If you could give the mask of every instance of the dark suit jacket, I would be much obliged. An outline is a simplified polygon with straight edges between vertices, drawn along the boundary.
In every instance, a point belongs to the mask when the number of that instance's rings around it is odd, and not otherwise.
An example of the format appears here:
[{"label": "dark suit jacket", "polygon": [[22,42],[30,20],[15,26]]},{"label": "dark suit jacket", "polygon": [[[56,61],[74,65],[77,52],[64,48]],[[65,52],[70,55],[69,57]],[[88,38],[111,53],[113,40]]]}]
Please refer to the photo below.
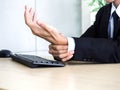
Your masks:
[{"label": "dark suit jacket", "polygon": [[119,25],[120,27],[120,22],[116,23],[115,28],[114,34],[114,38],[113,39],[109,39],[108,36],[108,24],[111,11],[111,8],[112,4],[107,4],[107,5],[101,8],[98,12],[96,16],[96,19],[93,25],[79,38],[73,37],[75,41],[76,46],[75,47],[75,53],[73,58],[72,59],[84,61],[91,61],[105,63],[119,63],[120,61],[120,29]]}]

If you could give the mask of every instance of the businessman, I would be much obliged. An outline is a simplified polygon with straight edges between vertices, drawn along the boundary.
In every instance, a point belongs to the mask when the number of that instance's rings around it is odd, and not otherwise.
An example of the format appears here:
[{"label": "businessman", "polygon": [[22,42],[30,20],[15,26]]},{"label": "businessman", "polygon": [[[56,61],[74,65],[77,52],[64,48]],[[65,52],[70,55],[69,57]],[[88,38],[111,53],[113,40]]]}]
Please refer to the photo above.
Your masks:
[{"label": "businessman", "polygon": [[27,8],[26,6],[25,13],[25,20],[26,24],[30,27],[33,33],[34,34],[38,36],[43,38],[48,41],[52,43],[51,44],[49,47],[49,51],[55,58],[63,61],[67,61],[72,59],[75,60],[87,61],[105,63],[119,63],[120,61],[120,17],[120,0],[106,0],[107,2],[111,2],[99,10],[96,16],[96,19],[94,23],[82,36],[78,38],[76,37],[68,38],[63,35],[59,33],[58,33],[56,29],[36,19],[36,15],[34,11],[30,8]]}]

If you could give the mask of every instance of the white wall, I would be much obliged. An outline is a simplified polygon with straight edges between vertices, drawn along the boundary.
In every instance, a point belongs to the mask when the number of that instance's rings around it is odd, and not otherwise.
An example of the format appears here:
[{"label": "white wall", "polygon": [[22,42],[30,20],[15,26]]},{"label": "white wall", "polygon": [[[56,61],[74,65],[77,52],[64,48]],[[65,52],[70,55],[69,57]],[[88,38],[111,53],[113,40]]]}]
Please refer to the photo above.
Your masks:
[{"label": "white wall", "polygon": [[81,0],[81,13],[82,11],[81,18],[81,22],[82,20],[81,25],[82,34],[90,27],[91,23],[91,19],[90,14],[91,16],[90,12],[91,14],[91,9],[87,0]]},{"label": "white wall", "polygon": [[81,3],[80,1],[82,0],[36,0],[36,3],[35,0],[2,0],[0,4],[0,12],[1,10],[0,19],[1,20],[0,23],[1,28],[0,31],[0,49],[8,49],[14,52],[18,52],[22,53],[25,52],[44,51],[48,51],[48,47],[49,43],[46,41],[33,35],[32,34],[29,28],[25,25],[24,20],[24,15],[23,17],[24,11],[24,5],[26,4],[30,6],[35,7],[37,11],[39,14],[39,19],[40,19],[52,25],[58,29],[58,31],[66,35],[67,36],[80,36],[81,32],[81,28],[85,28],[83,27],[81,27]]},{"label": "white wall", "polygon": [[14,52],[30,51],[34,51],[35,49],[35,37],[31,34],[30,30],[26,26],[24,22],[24,5],[27,4],[28,4],[34,7],[35,3],[34,5],[34,0],[2,0],[0,3],[0,13],[1,11],[0,16],[0,49],[8,49],[13,51]]}]

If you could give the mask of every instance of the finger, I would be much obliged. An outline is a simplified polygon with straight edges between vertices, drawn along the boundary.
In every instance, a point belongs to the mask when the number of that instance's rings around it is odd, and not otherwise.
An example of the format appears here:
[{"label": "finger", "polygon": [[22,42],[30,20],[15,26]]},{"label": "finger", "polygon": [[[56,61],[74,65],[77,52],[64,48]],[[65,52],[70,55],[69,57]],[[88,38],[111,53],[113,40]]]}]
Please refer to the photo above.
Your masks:
[{"label": "finger", "polygon": [[60,51],[49,50],[49,53],[52,54],[57,55],[67,53],[67,50],[58,50]]},{"label": "finger", "polygon": [[73,57],[74,51],[69,51],[66,56],[67,57],[62,58],[62,61],[68,61],[69,60]]},{"label": "finger", "polygon": [[57,57],[61,59],[61,60],[69,55],[66,53],[62,54],[51,54],[55,57]]},{"label": "finger", "polygon": [[32,23],[34,21],[35,17],[35,10],[31,8],[30,8],[29,12],[31,19]]},{"label": "finger", "polygon": [[32,9],[33,8],[29,8],[29,13],[31,13]]},{"label": "finger", "polygon": [[63,59],[74,54],[74,51],[71,51],[69,52],[56,55],[53,55],[60,58]]},{"label": "finger", "polygon": [[27,7],[25,4],[25,8],[24,15],[25,23],[27,23],[27,10],[28,12]]},{"label": "finger", "polygon": [[37,20],[37,15],[36,10],[33,15],[33,21],[36,22]]},{"label": "finger", "polygon": [[28,10],[28,8],[29,8],[26,4],[24,8],[26,9],[24,10]]},{"label": "finger", "polygon": [[27,6],[25,6],[25,10],[28,15],[30,11],[31,11],[29,7]]},{"label": "finger", "polygon": [[63,61],[64,62],[69,60],[73,57],[74,51],[71,51],[67,53],[63,56],[65,57],[58,56],[56,55],[52,55],[59,60]]},{"label": "finger", "polygon": [[66,57],[61,59],[62,58],[60,58],[56,56],[54,56],[56,59],[61,61],[65,62],[69,60],[74,56],[72,55],[70,55]]},{"label": "finger", "polygon": [[27,9],[27,5],[25,5],[25,11]]},{"label": "finger", "polygon": [[74,55],[70,55],[62,59],[63,62],[70,60],[73,56]]},{"label": "finger", "polygon": [[31,21],[31,17],[29,11],[31,11],[29,7],[25,6],[25,10],[24,15],[25,22],[28,26],[29,25]]},{"label": "finger", "polygon": [[54,59],[57,60],[62,61],[59,57],[55,57],[54,55]]},{"label": "finger", "polygon": [[64,61],[71,59],[73,57],[74,51],[69,51],[66,55],[65,57],[61,58],[63,62]]},{"label": "finger", "polygon": [[68,45],[51,45],[53,44],[49,45],[49,49],[52,50],[68,50]]},{"label": "finger", "polygon": [[50,44],[49,47],[49,53],[51,54],[58,55],[63,53],[67,53],[67,46],[61,45],[56,45]]}]

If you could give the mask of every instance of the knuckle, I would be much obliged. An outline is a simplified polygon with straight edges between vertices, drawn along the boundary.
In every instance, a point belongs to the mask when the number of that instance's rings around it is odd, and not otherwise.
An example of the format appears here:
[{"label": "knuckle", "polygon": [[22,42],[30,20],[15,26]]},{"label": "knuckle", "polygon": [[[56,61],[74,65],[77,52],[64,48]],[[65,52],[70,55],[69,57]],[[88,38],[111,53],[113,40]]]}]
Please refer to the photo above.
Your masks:
[{"label": "knuckle", "polygon": [[58,50],[58,46],[54,46],[54,49],[57,50]]},{"label": "knuckle", "polygon": [[56,52],[59,54],[61,54],[61,51],[59,50]]},{"label": "knuckle", "polygon": [[61,60],[63,57],[63,56],[64,55],[60,54],[58,55]]},{"label": "knuckle", "polygon": [[68,49],[68,46],[66,46],[62,47],[66,50]]}]

